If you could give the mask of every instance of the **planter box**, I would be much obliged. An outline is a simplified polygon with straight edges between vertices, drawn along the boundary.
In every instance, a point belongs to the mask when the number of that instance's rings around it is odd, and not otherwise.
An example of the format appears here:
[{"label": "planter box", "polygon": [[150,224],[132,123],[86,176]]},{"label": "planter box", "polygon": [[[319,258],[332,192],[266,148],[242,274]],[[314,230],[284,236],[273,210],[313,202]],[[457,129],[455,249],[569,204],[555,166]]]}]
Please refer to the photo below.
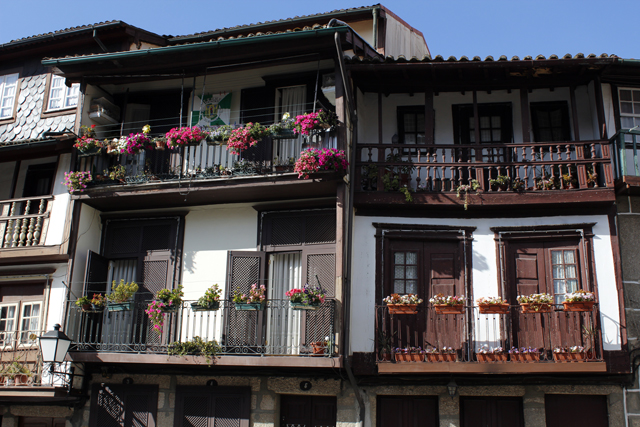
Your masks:
[{"label": "planter box", "polygon": [[314,355],[324,355],[325,353],[325,346],[323,342],[312,342],[311,344],[312,350]]},{"label": "planter box", "polygon": [[297,138],[297,135],[295,135],[293,129],[283,129],[276,134],[272,135],[272,139],[278,140],[281,139],[293,139]]},{"label": "planter box", "polygon": [[101,153],[102,149],[101,147],[96,147],[91,149],[80,151],[82,150],[78,150],[78,157],[89,157],[98,155]]},{"label": "planter box", "polygon": [[427,353],[426,355],[428,363],[429,362],[456,362],[457,360],[457,353]]},{"label": "planter box", "polygon": [[131,311],[133,307],[133,301],[126,301],[128,302],[118,303],[114,303],[108,302],[107,307],[108,311],[114,312],[125,311]]},{"label": "planter box", "polygon": [[567,352],[554,352],[553,355],[555,361],[558,362],[562,362],[562,363],[571,361],[571,353]]},{"label": "planter box", "polygon": [[312,304],[308,304],[296,302],[290,302],[290,304],[293,310],[315,310],[320,307],[319,303]]},{"label": "planter box", "polygon": [[86,313],[101,313],[105,310],[105,306],[97,306],[93,304],[82,305],[82,311]]},{"label": "planter box", "polygon": [[395,358],[396,362],[424,362],[425,358],[425,354],[417,353],[395,353]]},{"label": "planter box", "polygon": [[387,304],[388,309],[390,314],[417,314],[417,304]]},{"label": "planter box", "polygon": [[564,301],[563,304],[565,312],[592,312],[595,301],[572,302],[568,302]]},{"label": "planter box", "polygon": [[262,303],[235,303],[235,307],[236,311],[259,311],[264,309],[264,304]]},{"label": "planter box", "polygon": [[478,306],[480,314],[508,314],[510,305],[506,303],[504,304],[482,304]]},{"label": "planter box", "polygon": [[518,362],[522,363],[529,362],[538,362],[540,357],[540,353],[516,353],[518,354],[513,353],[515,354],[510,354],[510,358],[512,362]]},{"label": "planter box", "polygon": [[161,302],[166,305],[160,309],[164,313],[174,313],[178,311],[178,309],[181,305],[181,303],[170,306],[169,306],[167,301],[161,300],[156,300],[156,302]]},{"label": "planter box", "polygon": [[437,304],[433,304],[436,314],[461,314],[464,312],[465,308],[464,304],[453,305]]},{"label": "planter box", "polygon": [[480,362],[486,363],[493,362],[507,362],[508,360],[508,354],[506,353],[476,353],[476,357],[479,363]]},{"label": "planter box", "polygon": [[550,304],[537,304],[525,303],[521,303],[520,305],[522,309],[522,313],[546,313],[551,312],[552,305]]},{"label": "planter box", "polygon": [[192,311],[214,311],[218,310],[220,306],[220,301],[216,301],[214,302],[208,306],[202,306],[200,305],[196,302],[191,303],[191,307]]}]

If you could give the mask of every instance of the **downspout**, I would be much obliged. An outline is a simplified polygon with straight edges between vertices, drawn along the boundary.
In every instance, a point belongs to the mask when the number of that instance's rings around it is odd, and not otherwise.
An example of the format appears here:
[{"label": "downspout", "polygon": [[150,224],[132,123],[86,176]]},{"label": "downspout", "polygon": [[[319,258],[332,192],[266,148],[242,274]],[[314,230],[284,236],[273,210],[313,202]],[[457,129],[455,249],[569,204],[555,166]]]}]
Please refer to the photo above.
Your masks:
[{"label": "downspout", "polygon": [[[337,59],[340,65],[340,72],[347,101],[347,106],[352,130],[349,177],[349,196],[346,209],[348,216],[346,231],[345,235],[346,241],[346,260],[343,274],[344,294],[344,352],[346,353],[344,359],[344,365],[350,385],[353,389],[359,407],[358,416],[359,420],[357,425],[364,426],[366,413],[365,403],[362,397],[362,392],[358,386],[349,361],[350,337],[350,326],[351,276],[352,233],[353,223],[353,197],[354,199],[355,155],[356,151],[354,146],[357,135],[357,115],[353,110],[353,104],[350,96],[351,92],[346,80],[343,61],[343,53],[339,41],[339,35],[336,31],[334,38],[338,58]],[[345,23],[336,19],[332,19],[327,26],[331,27],[337,24],[349,26]]]},{"label": "downspout", "polygon": [[378,17],[379,11],[377,8],[373,8],[375,9],[372,9],[373,21],[373,46],[377,51],[378,46],[377,42],[378,40]]}]

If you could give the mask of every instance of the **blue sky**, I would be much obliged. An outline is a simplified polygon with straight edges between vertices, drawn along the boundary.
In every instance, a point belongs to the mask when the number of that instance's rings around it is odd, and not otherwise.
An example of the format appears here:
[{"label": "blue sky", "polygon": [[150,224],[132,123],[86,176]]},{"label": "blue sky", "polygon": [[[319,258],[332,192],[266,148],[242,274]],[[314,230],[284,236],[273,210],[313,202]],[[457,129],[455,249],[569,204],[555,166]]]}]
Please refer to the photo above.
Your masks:
[{"label": "blue sky", "polygon": [[[637,22],[640,5],[639,0],[611,0],[607,1],[581,0],[539,0],[533,1],[511,0],[389,0],[381,3],[423,33],[433,55],[454,56],[514,56],[589,53],[615,54],[624,58],[640,58],[640,47]],[[76,26],[111,20],[120,20],[159,34],[183,35],[220,28],[325,12],[333,10],[375,4],[371,2],[330,0],[309,2],[297,1],[238,0],[196,1],[158,0],[154,1],[124,0],[95,1],[61,0],[4,0],[3,9],[4,20],[0,28],[0,44],[20,38]]]}]

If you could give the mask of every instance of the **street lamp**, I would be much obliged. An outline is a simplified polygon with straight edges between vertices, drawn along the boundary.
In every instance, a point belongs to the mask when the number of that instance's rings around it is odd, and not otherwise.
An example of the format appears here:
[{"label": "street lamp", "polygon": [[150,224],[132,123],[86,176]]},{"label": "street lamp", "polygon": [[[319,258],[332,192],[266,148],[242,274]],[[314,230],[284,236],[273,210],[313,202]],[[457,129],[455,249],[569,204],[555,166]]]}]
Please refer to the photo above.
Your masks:
[{"label": "street lamp", "polygon": [[43,362],[47,362],[60,363],[64,362],[65,357],[72,340],[67,335],[60,331],[60,325],[55,323],[53,331],[49,331],[39,337],[39,341],[42,355]]},{"label": "street lamp", "polygon": [[448,392],[450,396],[453,399],[455,397],[457,390],[458,386],[454,379],[452,378],[450,382],[447,385]]}]

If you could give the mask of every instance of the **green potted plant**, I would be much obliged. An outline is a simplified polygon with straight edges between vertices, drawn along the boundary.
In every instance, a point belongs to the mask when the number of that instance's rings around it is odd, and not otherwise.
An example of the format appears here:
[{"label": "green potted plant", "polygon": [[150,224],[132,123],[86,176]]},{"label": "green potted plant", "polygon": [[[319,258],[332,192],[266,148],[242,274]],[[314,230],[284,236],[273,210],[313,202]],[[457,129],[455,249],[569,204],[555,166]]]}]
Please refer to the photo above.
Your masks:
[{"label": "green potted plant", "polygon": [[168,354],[176,356],[185,356],[189,355],[198,356],[204,356],[208,364],[210,364],[217,354],[221,352],[220,346],[218,345],[217,341],[204,341],[199,336],[195,336],[191,341],[183,342],[175,342],[170,344],[168,348]]},{"label": "green potted plant", "polygon": [[26,366],[15,360],[5,367],[1,374],[7,379],[7,383],[10,384],[12,383],[17,386],[22,385],[27,385],[29,378],[33,375],[31,370]]},{"label": "green potted plant", "polygon": [[515,178],[512,183],[512,189],[515,191],[522,191],[526,190],[526,186],[525,181],[520,178]]},{"label": "green potted plant", "polygon": [[468,197],[470,192],[476,192],[480,187],[480,182],[475,179],[473,179],[467,184],[460,185],[456,188],[457,198],[460,198],[464,194],[464,209],[467,210],[468,208],[469,201]]},{"label": "green potted plant", "polygon": [[197,302],[192,302],[191,305],[192,311],[214,311],[219,309],[220,305],[221,290],[219,288],[217,284],[213,284],[210,288],[206,290],[203,296],[199,298]]},{"label": "green potted plant", "polygon": [[295,310],[316,310],[325,300],[325,293],[319,285],[313,285],[305,284],[304,288],[300,289],[291,289],[285,293],[288,298],[289,296],[291,307]]},{"label": "green potted plant", "polygon": [[265,298],[266,289],[265,285],[252,284],[248,293],[235,292],[233,298],[234,306],[237,311],[250,310],[262,310],[266,303],[266,296]]},{"label": "green potted plant", "polygon": [[91,310],[94,312],[102,312],[105,308],[107,304],[107,301],[104,295],[97,293],[99,294],[94,294],[90,301],[91,305]]},{"label": "green potted plant", "polygon": [[498,175],[495,179],[491,179],[490,178],[489,183],[492,187],[492,189],[496,189],[499,191],[504,191],[508,190],[511,179],[509,176],[502,175]]},{"label": "green potted plant", "polygon": [[273,139],[292,139],[297,137],[294,131],[295,119],[291,118],[289,112],[283,114],[283,116],[280,122],[277,122],[269,126],[268,130]]},{"label": "green potted plant", "polygon": [[91,310],[91,299],[87,296],[82,296],[76,300],[75,305],[85,311]]},{"label": "green potted plant", "polygon": [[544,293],[538,294],[522,295],[517,297],[517,300],[521,307],[523,313],[543,313],[551,311],[551,306],[553,302],[553,298],[550,294]]},{"label": "green potted plant", "polygon": [[126,282],[122,278],[117,286],[115,280],[112,283],[112,293],[107,295],[108,305],[107,303],[108,310],[113,312],[118,311],[128,311],[132,309],[133,304],[132,297],[138,290],[138,285],[134,282]]},{"label": "green potted plant", "polygon": [[80,136],[74,145],[75,148],[77,148],[80,154],[79,157],[92,156],[99,154],[103,147],[103,142],[96,138],[95,129],[96,124],[89,126],[81,126],[80,131]]},{"label": "green potted plant", "polygon": [[395,332],[389,334],[379,329],[377,338],[378,354],[378,359],[382,361],[391,361],[392,352],[393,346],[393,339]]},{"label": "green potted plant", "polygon": [[162,308],[164,312],[174,312],[178,310],[182,303],[182,299],[184,295],[183,289],[183,285],[178,285],[174,290],[167,289],[163,289],[158,292],[155,297],[156,301],[163,303]]}]

